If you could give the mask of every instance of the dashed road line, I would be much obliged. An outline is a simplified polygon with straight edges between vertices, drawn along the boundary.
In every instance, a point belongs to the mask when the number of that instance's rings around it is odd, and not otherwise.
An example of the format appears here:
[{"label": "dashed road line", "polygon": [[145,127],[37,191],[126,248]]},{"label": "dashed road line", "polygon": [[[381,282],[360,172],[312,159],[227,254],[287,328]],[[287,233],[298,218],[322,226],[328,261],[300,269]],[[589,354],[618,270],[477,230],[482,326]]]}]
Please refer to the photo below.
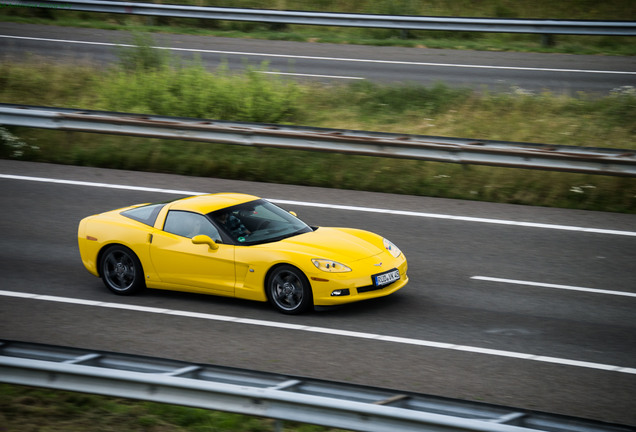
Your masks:
[{"label": "dashed road line", "polygon": [[471,279],[476,280],[486,281],[519,285],[531,286],[556,289],[576,291],[601,294],[619,296],[636,297],[636,293],[620,291],[607,290],[583,287],[548,283],[518,280],[483,276],[472,276]]}]

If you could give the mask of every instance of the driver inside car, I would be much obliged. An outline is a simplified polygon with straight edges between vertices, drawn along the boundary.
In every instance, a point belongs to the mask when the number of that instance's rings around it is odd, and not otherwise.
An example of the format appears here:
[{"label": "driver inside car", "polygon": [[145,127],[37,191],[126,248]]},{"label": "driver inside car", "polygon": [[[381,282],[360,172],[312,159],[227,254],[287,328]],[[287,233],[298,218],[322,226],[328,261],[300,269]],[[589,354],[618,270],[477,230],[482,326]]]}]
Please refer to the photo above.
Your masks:
[{"label": "driver inside car", "polygon": [[233,238],[240,240],[241,237],[251,234],[251,231],[246,228],[238,217],[234,215],[229,212],[226,212],[221,214],[217,217],[217,221],[224,227]]}]

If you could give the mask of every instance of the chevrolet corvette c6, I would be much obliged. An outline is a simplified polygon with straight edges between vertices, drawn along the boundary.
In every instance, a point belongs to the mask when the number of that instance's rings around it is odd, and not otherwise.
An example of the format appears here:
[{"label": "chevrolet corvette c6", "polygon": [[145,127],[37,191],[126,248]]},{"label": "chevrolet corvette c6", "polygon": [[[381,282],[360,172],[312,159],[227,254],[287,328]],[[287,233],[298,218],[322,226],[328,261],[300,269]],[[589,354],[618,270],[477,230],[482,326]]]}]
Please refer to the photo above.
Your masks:
[{"label": "chevrolet corvette c6", "polygon": [[315,306],[331,306],[389,295],[407,284],[407,262],[401,250],[388,240],[376,234],[363,230],[347,228],[310,227],[294,215],[265,200],[251,195],[232,193],[220,193],[188,197],[164,203],[140,204],[87,217],[80,221],[78,231],[79,250],[84,265],[89,272],[101,278],[108,289],[117,294],[126,295],[135,293],[147,287],[234,297],[271,303],[281,313],[296,314]]}]

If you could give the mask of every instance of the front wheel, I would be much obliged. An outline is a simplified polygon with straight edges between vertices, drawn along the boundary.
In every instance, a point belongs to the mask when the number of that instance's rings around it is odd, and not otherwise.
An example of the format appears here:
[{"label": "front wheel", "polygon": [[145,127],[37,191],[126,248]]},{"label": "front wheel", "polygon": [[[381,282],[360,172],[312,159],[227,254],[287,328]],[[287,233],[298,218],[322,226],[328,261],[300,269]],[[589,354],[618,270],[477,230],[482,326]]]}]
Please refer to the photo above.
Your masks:
[{"label": "front wheel", "polygon": [[279,311],[286,314],[298,314],[307,310],[313,303],[313,297],[311,287],[305,275],[298,269],[289,265],[284,265],[278,267],[273,270],[268,279],[266,288],[269,301]]},{"label": "front wheel", "polygon": [[145,287],[142,266],[134,252],[128,248],[120,245],[116,245],[110,247],[105,251],[101,261],[101,273],[102,279],[106,287],[117,295],[129,295],[140,291]]}]

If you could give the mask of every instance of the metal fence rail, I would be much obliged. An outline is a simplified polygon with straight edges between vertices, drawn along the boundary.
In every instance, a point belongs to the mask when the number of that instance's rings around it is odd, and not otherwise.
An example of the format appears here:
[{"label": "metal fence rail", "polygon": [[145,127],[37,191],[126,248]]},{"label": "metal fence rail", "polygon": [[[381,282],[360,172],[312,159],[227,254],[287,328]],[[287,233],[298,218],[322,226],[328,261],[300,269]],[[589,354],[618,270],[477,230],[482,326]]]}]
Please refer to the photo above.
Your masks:
[{"label": "metal fence rail", "polygon": [[71,10],[185,18],[246,21],[270,23],[382,28],[409,30],[472,31],[483,32],[598,35],[631,36],[636,35],[636,22],[622,21],[590,21],[531,19],[505,19],[483,18],[400,16],[299,11],[286,11],[176,5],[114,1],[66,0],[9,0],[2,3],[6,5],[55,8],[61,10]]},{"label": "metal fence rail", "polygon": [[0,340],[0,382],[90,393],[188,406],[360,431],[501,432],[636,432],[635,428],[543,413],[517,410],[500,406],[353,385],[238,369],[98,351]]},{"label": "metal fence rail", "polygon": [[636,151],[630,150],[508,142],[360,131],[210,120],[44,107],[0,104],[0,125],[22,126],[70,131],[92,132],[168,139],[189,140],[250,146],[317,151],[467,164],[474,164],[622,176],[636,176]]}]

